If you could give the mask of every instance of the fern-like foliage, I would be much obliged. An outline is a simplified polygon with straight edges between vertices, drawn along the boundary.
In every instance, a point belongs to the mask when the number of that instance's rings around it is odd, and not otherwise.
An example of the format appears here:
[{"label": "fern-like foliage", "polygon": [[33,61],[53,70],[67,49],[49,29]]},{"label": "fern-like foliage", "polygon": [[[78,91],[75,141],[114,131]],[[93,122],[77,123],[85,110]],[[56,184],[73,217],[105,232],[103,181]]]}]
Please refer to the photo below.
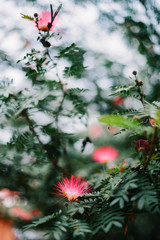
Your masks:
[{"label": "fern-like foliage", "polygon": [[24,228],[24,230],[27,230],[31,228],[34,228],[40,225],[52,220],[56,218],[62,214],[62,212],[60,209],[59,211],[50,215],[43,217],[38,220],[32,222],[32,224],[26,225]]}]

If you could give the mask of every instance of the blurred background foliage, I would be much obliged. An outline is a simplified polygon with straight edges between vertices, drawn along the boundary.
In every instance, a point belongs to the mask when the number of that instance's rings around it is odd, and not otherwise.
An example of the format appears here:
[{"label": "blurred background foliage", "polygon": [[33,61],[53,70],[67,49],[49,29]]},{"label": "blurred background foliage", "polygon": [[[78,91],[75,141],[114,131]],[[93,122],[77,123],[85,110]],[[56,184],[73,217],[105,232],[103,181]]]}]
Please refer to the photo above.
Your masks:
[{"label": "blurred background foliage", "polygon": [[[62,176],[75,174],[89,179],[95,183],[93,178],[97,176],[99,182],[104,176],[106,170],[92,160],[91,156],[95,148],[104,145],[112,145],[119,150],[119,157],[116,163],[120,163],[132,154],[138,158],[134,146],[134,141],[141,137],[136,135],[130,136],[130,132],[125,131],[120,134],[114,135],[120,129],[113,129],[108,126],[99,124],[96,117],[104,114],[121,113],[134,107],[139,110],[142,106],[140,102],[127,95],[121,103],[117,103],[114,96],[109,96],[112,92],[110,86],[133,84],[133,80],[129,77],[135,69],[138,73],[139,79],[143,81],[147,102],[160,101],[159,89],[160,39],[160,1],[144,0],[138,0],[80,1],[66,1],[56,2],[29,0],[21,0],[7,1],[1,0],[0,40],[1,44],[0,55],[1,86],[0,101],[1,106],[0,167],[0,187],[20,192],[21,199],[18,200],[20,205],[27,209],[38,209],[45,216],[51,214],[64,204],[56,196],[52,195],[54,185]],[[100,232],[94,239],[106,238],[111,239],[158,239],[159,214],[145,214],[142,210],[141,214],[136,213],[129,226],[127,236],[124,237],[123,231],[113,227],[108,233]],[[38,33],[32,23],[22,19],[20,13],[27,14],[31,16],[36,12],[40,12],[45,9],[49,10],[49,3],[53,4],[54,12],[61,2],[62,7],[57,20],[58,29],[55,38],[51,38],[51,46],[48,52],[37,39]],[[26,225],[25,221],[15,220],[16,235],[21,239],[46,239],[41,237],[41,233],[51,226],[47,224],[36,232],[29,231],[22,233],[22,226]],[[95,136],[91,128],[98,125],[102,132],[99,136]],[[47,239],[63,239],[63,234],[61,238],[51,237]],[[85,239],[83,235],[76,239]],[[6,205],[7,209],[12,206]]]}]

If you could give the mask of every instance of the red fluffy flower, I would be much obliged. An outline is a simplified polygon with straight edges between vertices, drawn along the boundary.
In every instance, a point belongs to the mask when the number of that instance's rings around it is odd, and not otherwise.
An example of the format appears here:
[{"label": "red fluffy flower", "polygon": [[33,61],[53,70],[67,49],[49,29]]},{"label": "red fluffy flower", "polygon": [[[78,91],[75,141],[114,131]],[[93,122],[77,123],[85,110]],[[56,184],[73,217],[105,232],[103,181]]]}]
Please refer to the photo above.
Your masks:
[{"label": "red fluffy flower", "polygon": [[100,147],[94,151],[92,156],[93,160],[94,160],[101,164],[114,161],[117,157],[118,156],[118,152],[114,147],[110,146],[103,146],[101,147]]},{"label": "red fluffy flower", "polygon": [[53,31],[53,29],[55,26],[55,20],[54,18],[54,22],[53,22],[51,27],[49,29],[48,24],[52,23],[51,22],[51,13],[48,11],[43,11],[42,13],[38,15],[38,26],[39,30],[46,32],[49,31]]},{"label": "red fluffy flower", "polygon": [[77,198],[82,195],[82,194],[91,192],[92,186],[90,186],[88,181],[79,177],[73,176],[70,177],[72,178],[64,178],[56,184],[55,183],[55,187],[57,191],[57,195],[61,195],[67,198],[70,202],[77,201]]}]

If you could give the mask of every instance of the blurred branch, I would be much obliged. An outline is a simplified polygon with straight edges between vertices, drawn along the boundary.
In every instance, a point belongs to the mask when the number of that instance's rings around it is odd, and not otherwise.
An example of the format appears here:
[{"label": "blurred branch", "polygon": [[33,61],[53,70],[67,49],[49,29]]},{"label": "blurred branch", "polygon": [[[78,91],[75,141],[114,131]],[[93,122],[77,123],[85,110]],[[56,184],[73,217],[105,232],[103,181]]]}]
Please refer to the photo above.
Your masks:
[{"label": "blurred branch", "polygon": [[150,149],[149,155],[145,165],[144,166],[143,171],[144,173],[147,168],[153,154],[155,150],[155,145],[157,138],[157,127],[154,127],[154,131],[152,137]]},{"label": "blurred branch", "polygon": [[[26,120],[28,123],[30,131],[31,131],[38,141],[40,145],[45,151],[47,154],[48,158],[56,169],[60,172],[61,172],[65,175],[67,174],[65,170],[59,166],[58,165],[56,160],[52,157],[50,157],[50,155],[46,146],[46,145],[43,144],[39,137],[34,128],[34,126],[28,114],[27,109],[24,109],[21,114],[22,114],[22,115]],[[18,100],[18,99],[16,95],[12,94],[9,95],[16,100],[17,102]]]}]

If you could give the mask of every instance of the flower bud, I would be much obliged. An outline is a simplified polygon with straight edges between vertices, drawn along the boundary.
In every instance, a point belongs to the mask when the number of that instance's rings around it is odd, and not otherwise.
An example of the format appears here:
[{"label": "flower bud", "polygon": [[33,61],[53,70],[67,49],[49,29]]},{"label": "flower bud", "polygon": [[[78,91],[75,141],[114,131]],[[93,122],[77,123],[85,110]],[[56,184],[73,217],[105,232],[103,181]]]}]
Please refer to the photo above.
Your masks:
[{"label": "flower bud", "polygon": [[123,172],[126,168],[126,161],[123,161],[120,167],[120,172]]},{"label": "flower bud", "polygon": [[118,106],[123,104],[124,100],[125,99],[119,96],[116,96],[113,100],[114,105]]},{"label": "flower bud", "polygon": [[136,143],[135,147],[138,152],[142,150],[145,151],[147,151],[148,150],[150,145],[148,141],[143,139],[139,139],[141,140],[136,141]]},{"label": "flower bud", "polygon": [[34,13],[34,17],[37,18],[38,16],[38,14],[36,13]]},{"label": "flower bud", "polygon": [[131,73],[136,76],[137,74],[137,70],[136,72],[135,70]]},{"label": "flower bud", "polygon": [[43,46],[47,48],[49,48],[51,46],[50,42],[46,41],[44,41]]}]

